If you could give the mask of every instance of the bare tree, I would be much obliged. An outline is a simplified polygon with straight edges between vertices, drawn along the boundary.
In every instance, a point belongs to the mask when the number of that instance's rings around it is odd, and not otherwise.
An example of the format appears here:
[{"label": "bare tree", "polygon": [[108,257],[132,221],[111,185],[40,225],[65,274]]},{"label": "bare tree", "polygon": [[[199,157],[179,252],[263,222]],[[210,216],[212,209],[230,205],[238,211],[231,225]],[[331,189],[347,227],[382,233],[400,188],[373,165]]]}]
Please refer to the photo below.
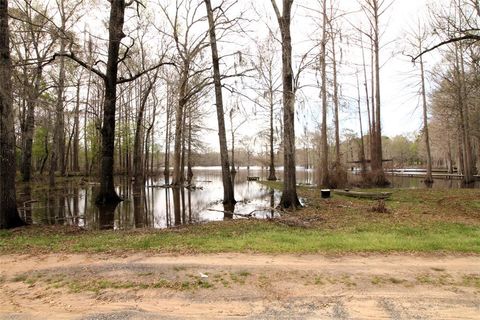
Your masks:
[{"label": "bare tree", "polygon": [[320,173],[320,185],[324,187],[329,187],[330,185],[329,155],[329,151],[327,125],[327,113],[328,109],[327,98],[327,75],[326,66],[328,35],[327,27],[328,23],[327,8],[327,0],[322,0],[322,36],[320,42],[320,53],[319,57],[321,84],[321,97],[322,111],[321,134],[321,148]]},{"label": "bare tree", "polygon": [[258,76],[258,80],[254,85],[253,89],[257,92],[258,98],[252,101],[258,106],[266,111],[267,111],[269,120],[269,146],[270,152],[269,173],[267,180],[273,181],[277,180],[275,169],[275,123],[276,105],[280,102],[278,97],[281,87],[281,73],[277,72],[277,62],[278,64],[277,48],[273,32],[270,31],[264,41],[259,42],[255,60],[253,63]]},{"label": "bare tree", "polygon": [[[427,156],[427,169],[425,179],[425,183],[430,184],[434,182],[432,174],[432,160],[430,144],[430,140],[428,124],[428,107],[427,102],[426,83],[425,66],[423,56],[419,56],[420,76],[420,93],[422,106],[423,122],[423,131]],[[424,28],[422,31],[422,27],[419,22],[418,28],[411,36],[410,44],[416,51],[421,53],[424,49],[424,44],[427,39],[428,34]]]},{"label": "bare tree", "polygon": [[284,123],[283,134],[284,156],[284,177],[283,190],[280,205],[284,208],[296,208],[301,206],[297,195],[296,186],[295,146],[295,134],[294,123],[295,119],[294,112],[295,107],[294,78],[292,66],[292,45],[290,28],[291,20],[291,11],[294,0],[283,0],[283,12],[281,13],[277,5],[276,0],[271,0],[272,5],[275,12],[280,29],[282,46],[282,64],[283,86],[283,105]]},{"label": "bare tree", "polygon": [[372,125],[371,158],[372,182],[376,185],[380,186],[388,184],[384,174],[383,165],[382,139],[381,126],[381,96],[380,63],[380,44],[382,32],[380,22],[381,18],[393,3],[391,0],[361,0],[360,4],[369,22],[371,29],[371,33],[363,33],[370,38],[372,46],[372,58],[373,62],[372,67],[372,79],[374,91],[374,103],[372,103],[372,121],[375,125]]},{"label": "bare tree", "polygon": [[[209,27],[209,36],[212,55],[213,72],[213,76],[215,91],[215,97],[217,116],[220,150],[222,173],[222,178],[224,193],[223,203],[227,211],[233,212],[233,209],[236,202],[234,195],[233,183],[232,178],[229,172],[229,167],[228,150],[226,136],[223,101],[222,91],[221,74],[219,62],[219,57],[217,45],[216,25],[215,24],[214,13],[210,0],[204,0],[206,8]],[[221,5],[218,10],[222,10]]]}]

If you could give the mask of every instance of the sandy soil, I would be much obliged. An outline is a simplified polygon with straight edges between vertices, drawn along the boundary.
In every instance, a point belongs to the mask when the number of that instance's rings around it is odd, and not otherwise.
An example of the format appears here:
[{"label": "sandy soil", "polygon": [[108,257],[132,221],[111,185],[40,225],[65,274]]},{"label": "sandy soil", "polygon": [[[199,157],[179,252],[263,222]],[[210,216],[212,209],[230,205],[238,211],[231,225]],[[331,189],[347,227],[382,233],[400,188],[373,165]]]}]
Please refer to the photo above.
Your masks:
[{"label": "sandy soil", "polygon": [[480,256],[437,256],[399,255],[327,256],[315,255],[303,256],[227,254],[176,256],[138,254],[125,256],[99,255],[17,255],[0,256],[0,319],[180,319],[187,318],[210,319],[445,319],[480,319]]}]

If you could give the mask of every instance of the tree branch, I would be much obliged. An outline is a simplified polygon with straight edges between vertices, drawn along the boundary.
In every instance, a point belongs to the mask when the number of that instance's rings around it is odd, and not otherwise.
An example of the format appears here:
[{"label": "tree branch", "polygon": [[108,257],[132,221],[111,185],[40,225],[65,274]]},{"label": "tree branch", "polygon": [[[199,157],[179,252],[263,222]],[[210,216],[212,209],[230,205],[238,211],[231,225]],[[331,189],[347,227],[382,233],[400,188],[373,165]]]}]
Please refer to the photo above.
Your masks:
[{"label": "tree branch", "polygon": [[175,63],[171,62],[162,62],[149,68],[140,72],[135,75],[130,77],[131,78],[120,78],[117,82],[117,84],[120,84],[130,82],[135,80],[147,73],[156,69],[162,66],[167,65],[176,66]]},{"label": "tree branch", "polygon": [[425,50],[415,57],[412,58],[413,63],[417,59],[423,55],[436,49],[440,47],[448,44],[466,40],[471,40],[480,41],[480,35],[475,35],[470,34],[460,37],[451,38],[451,39],[441,42],[434,46]]},{"label": "tree branch", "polygon": [[272,5],[278,20],[280,21],[281,20],[281,16],[280,12],[276,3],[276,0],[271,0]]},{"label": "tree branch", "polygon": [[52,58],[45,62],[43,65],[46,65],[52,62],[57,58],[55,57],[67,57],[74,61],[81,66],[90,71],[94,73],[103,79],[105,79],[106,75],[99,70],[88,65],[88,64],[81,60],[72,53],[55,53],[52,57]]}]

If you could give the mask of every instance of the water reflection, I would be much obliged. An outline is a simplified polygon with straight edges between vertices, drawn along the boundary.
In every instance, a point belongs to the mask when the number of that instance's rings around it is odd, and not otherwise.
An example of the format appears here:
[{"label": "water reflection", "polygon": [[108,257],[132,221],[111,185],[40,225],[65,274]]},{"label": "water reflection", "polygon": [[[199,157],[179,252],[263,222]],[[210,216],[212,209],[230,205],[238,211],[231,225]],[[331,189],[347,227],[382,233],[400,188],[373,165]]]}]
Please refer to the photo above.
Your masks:
[{"label": "water reflection", "polygon": [[146,202],[147,198],[145,195],[144,181],[134,181],[132,190],[133,206],[134,224],[135,228],[143,228],[148,226],[147,219]]},{"label": "water reflection", "polygon": [[[247,176],[256,176],[266,180],[268,173],[267,169],[254,168],[237,170],[235,178],[235,196],[237,203],[234,208],[225,207],[222,202],[223,190],[220,168],[195,168],[192,188],[164,188],[165,182],[163,177],[150,178],[145,181],[132,181],[124,177],[116,179],[116,191],[126,200],[113,207],[98,208],[93,201],[100,184],[94,182],[83,182],[68,180],[56,189],[48,189],[41,185],[27,184],[19,186],[19,198],[21,211],[24,218],[32,223],[76,225],[90,229],[129,229],[150,227],[163,228],[198,222],[241,218],[250,214],[254,215],[258,218],[273,218],[276,214],[274,208],[278,205],[280,198],[280,191],[270,189],[254,181],[247,181]],[[414,178],[393,176],[389,178],[393,187],[412,188],[426,188],[423,177]],[[297,173],[298,184],[312,185],[315,179],[313,170],[300,169]],[[461,188],[461,180],[436,180],[431,188]],[[480,187],[478,181],[474,187]],[[281,177],[281,171],[277,175]]]}]

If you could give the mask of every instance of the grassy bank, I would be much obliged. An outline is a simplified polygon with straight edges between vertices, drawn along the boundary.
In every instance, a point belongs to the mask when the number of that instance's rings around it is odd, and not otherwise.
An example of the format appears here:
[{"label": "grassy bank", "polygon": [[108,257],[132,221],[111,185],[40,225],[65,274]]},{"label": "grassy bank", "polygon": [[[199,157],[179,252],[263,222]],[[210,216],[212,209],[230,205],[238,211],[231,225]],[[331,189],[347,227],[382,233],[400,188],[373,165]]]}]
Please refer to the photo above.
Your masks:
[{"label": "grassy bank", "polygon": [[238,220],[197,225],[168,230],[106,231],[87,231],[71,227],[44,227],[36,226],[0,232],[0,253],[72,252],[110,252],[143,251],[181,253],[250,252],[267,253],[378,252],[425,252],[480,253],[480,190],[395,190],[391,199],[386,202],[388,213],[378,213],[371,209],[378,205],[377,201],[365,200],[336,196],[328,200],[321,200],[316,189],[300,188],[298,193],[306,199],[307,207],[299,211],[284,214],[282,218],[270,221],[248,220]]}]

